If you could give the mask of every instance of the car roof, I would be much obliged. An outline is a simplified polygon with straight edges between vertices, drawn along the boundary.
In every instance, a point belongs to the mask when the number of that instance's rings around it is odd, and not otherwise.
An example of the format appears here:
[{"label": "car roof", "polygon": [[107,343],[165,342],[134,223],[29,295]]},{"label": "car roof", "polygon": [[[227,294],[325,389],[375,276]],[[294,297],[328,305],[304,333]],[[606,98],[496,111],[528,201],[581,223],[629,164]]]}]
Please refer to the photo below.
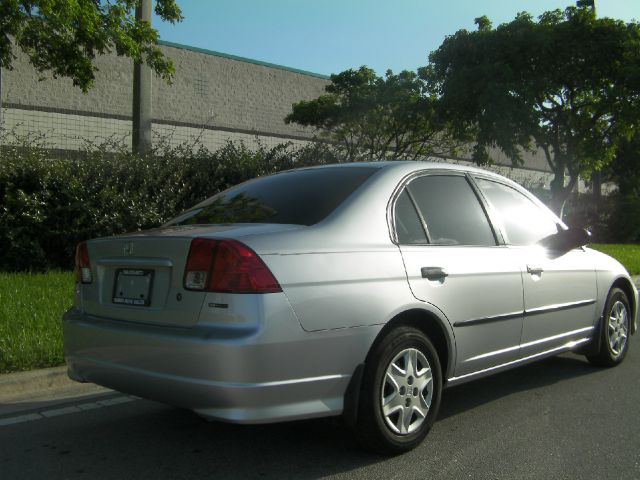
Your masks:
[{"label": "car roof", "polygon": [[[329,168],[375,168],[380,170],[387,177],[392,177],[398,182],[416,172],[423,172],[431,170],[436,171],[456,171],[482,175],[511,186],[523,193],[530,198],[534,200],[534,195],[521,185],[515,181],[505,176],[490,170],[466,164],[459,164],[442,161],[427,161],[397,160],[393,161],[387,160],[382,160],[378,161],[348,162],[305,167],[289,170],[288,171],[311,170]],[[283,171],[279,173],[286,173],[287,171]],[[536,198],[536,203],[540,203]]]},{"label": "car roof", "polygon": [[374,168],[383,169],[386,171],[399,171],[406,174],[416,171],[432,170],[450,170],[474,173],[485,174],[514,183],[505,177],[489,170],[473,166],[439,161],[422,161],[400,160],[394,161],[384,160],[378,161],[347,162],[304,167],[293,170],[310,170],[332,168]]},{"label": "car roof", "polygon": [[382,160],[378,161],[370,161],[354,162],[336,163],[296,168],[295,170],[334,168],[371,168],[413,170],[436,169],[451,169],[465,171],[471,171],[481,173],[487,172],[487,170],[472,166],[438,161],[422,161],[400,160]]}]

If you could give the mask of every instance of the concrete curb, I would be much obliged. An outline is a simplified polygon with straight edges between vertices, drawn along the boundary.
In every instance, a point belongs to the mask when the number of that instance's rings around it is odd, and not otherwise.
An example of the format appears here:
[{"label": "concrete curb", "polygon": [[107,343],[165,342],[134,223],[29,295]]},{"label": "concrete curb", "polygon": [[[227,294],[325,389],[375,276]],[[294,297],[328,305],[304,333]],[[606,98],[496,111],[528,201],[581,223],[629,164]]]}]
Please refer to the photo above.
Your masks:
[{"label": "concrete curb", "polygon": [[96,393],[108,392],[108,390],[93,384],[82,384],[68,379],[66,366],[58,367],[23,372],[0,374],[0,403],[10,403],[45,397],[57,397],[67,395],[85,395]]}]

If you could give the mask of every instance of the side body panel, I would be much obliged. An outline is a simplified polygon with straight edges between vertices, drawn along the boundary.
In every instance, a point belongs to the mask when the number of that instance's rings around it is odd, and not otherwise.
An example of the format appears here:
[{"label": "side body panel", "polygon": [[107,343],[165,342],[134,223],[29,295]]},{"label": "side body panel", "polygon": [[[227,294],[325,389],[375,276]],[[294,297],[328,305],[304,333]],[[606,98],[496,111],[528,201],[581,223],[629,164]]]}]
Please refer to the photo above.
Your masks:
[{"label": "side body panel", "polygon": [[572,341],[591,337],[593,328],[597,320],[598,292],[594,265],[589,254],[581,249],[576,249],[556,258],[537,248],[511,247],[515,250],[522,252],[524,264],[523,282],[524,286],[525,314],[521,344],[521,355],[524,357],[560,346]]},{"label": "side body panel", "polygon": [[[403,256],[411,289],[416,298],[433,304],[442,310],[453,327],[457,348],[457,362],[455,374],[460,375],[517,359],[522,326],[523,305],[521,272],[517,257],[508,248],[500,247],[427,246],[401,246]],[[444,279],[433,281],[422,277],[421,270],[425,267],[440,267],[449,274]]]},{"label": "side body panel", "polygon": [[263,259],[280,283],[304,329],[308,331],[316,331],[358,326],[382,324],[388,320],[390,312],[394,312],[399,305],[409,303],[413,300],[408,286],[400,252],[395,245],[389,244],[388,248],[379,248],[373,251],[361,251],[310,253],[293,255],[263,255]]}]

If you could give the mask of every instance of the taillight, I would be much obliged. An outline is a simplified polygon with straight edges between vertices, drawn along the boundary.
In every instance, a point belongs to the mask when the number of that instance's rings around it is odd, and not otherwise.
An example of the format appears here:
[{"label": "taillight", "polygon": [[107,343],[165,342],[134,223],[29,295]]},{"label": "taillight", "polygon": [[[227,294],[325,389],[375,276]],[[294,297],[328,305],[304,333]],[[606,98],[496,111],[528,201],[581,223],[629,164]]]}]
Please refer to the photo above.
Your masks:
[{"label": "taillight", "polygon": [[193,290],[229,293],[273,293],[282,291],[279,284],[271,272],[258,255],[247,246],[235,240],[202,238],[196,238],[192,240],[184,274],[184,289]]},{"label": "taillight", "polygon": [[89,256],[88,248],[86,242],[83,242],[77,245],[75,259],[75,267],[76,279],[78,283],[88,284],[92,283],[92,275]]}]

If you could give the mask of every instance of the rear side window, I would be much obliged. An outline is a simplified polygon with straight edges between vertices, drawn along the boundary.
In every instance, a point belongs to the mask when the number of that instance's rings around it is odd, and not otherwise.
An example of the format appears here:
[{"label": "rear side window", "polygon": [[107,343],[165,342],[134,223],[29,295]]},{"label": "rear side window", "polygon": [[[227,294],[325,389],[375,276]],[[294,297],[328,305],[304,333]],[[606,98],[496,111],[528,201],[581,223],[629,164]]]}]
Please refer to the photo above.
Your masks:
[{"label": "rear side window", "polygon": [[444,175],[427,175],[414,180],[409,184],[408,188],[418,207],[426,223],[428,236],[431,244],[444,245],[469,245],[492,246],[497,244],[486,215],[474,191],[464,176]]},{"label": "rear side window", "polygon": [[488,201],[496,215],[497,219],[501,224],[502,230],[506,237],[506,243],[513,245],[532,245],[544,238],[558,232],[558,227],[555,221],[549,214],[520,192],[513,188],[500,183],[476,177],[476,183]]},{"label": "rear side window", "polygon": [[376,167],[329,167],[316,169],[294,170],[252,180],[231,188],[212,197],[167,223],[168,225],[239,223],[268,223],[312,225],[321,221],[331,213],[352,193],[380,168]]},{"label": "rear side window", "polygon": [[421,221],[413,204],[406,191],[404,189],[402,193],[398,198],[395,205],[394,218],[397,237],[400,244],[427,244],[427,238]]}]

